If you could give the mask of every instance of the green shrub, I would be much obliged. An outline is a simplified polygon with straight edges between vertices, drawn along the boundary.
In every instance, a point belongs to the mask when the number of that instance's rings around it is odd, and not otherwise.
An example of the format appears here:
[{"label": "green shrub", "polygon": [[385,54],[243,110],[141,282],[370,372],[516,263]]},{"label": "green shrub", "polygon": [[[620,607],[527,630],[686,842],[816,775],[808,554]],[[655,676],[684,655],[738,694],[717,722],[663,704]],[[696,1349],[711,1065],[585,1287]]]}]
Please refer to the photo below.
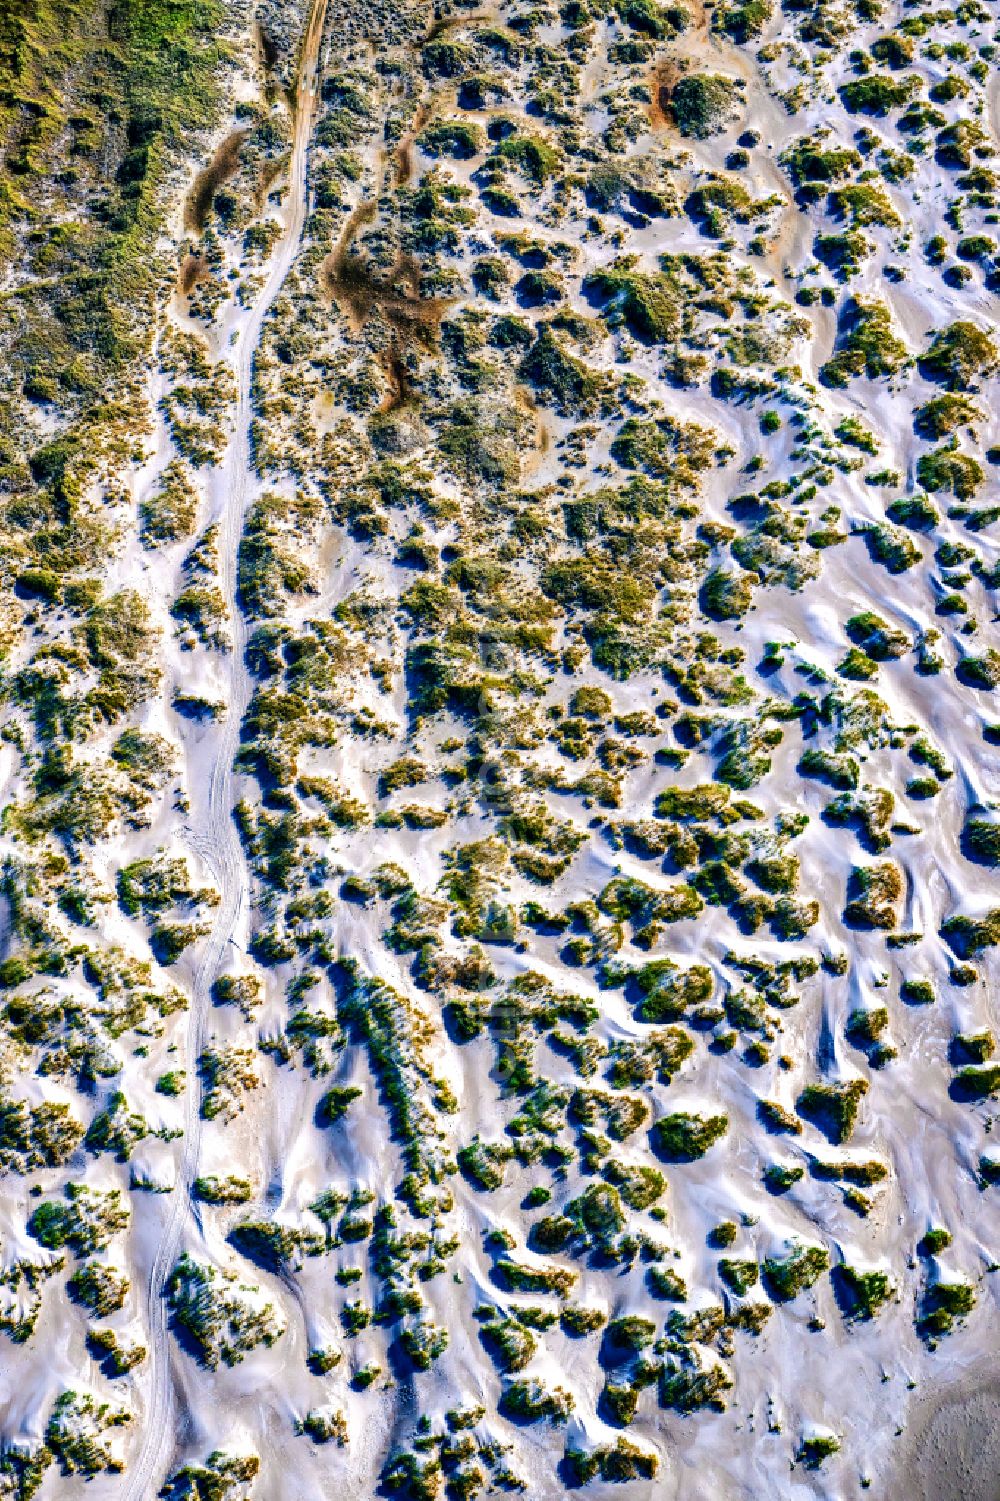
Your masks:
[{"label": "green shrub", "polygon": [[817,1246],[796,1245],[787,1256],[767,1258],[763,1265],[764,1276],[770,1293],[775,1300],[781,1302],[790,1301],[812,1286],[829,1266],[829,1254],[824,1248]]},{"label": "green shrub", "polygon": [[423,151],[432,156],[445,155],[461,159],[471,158],[483,150],[485,145],[485,136],[481,127],[474,122],[458,119],[437,121],[427,126],[417,138],[417,143]]},{"label": "green shrub", "polygon": [[606,383],[600,375],[567,351],[548,324],[540,324],[538,328],[535,341],[522,360],[519,371],[521,378],[533,387],[545,404],[553,406],[561,415],[586,415],[595,412]]},{"label": "green shrub", "polygon": [[563,1467],[568,1484],[575,1486],[584,1486],[597,1477],[605,1483],[627,1484],[635,1480],[654,1480],[659,1468],[659,1460],[656,1454],[632,1444],[622,1436],[613,1445],[599,1446],[587,1451],[568,1446],[563,1461]]},{"label": "green shrub", "polygon": [[780,161],[789,173],[797,189],[819,188],[817,196],[829,185],[842,179],[862,166],[861,154],[852,148],[842,146],[824,147],[822,132],[815,137],[802,137],[782,154]]},{"label": "green shrub", "polygon": [[876,523],[862,527],[862,533],[869,553],[873,560],[886,568],[888,572],[895,575],[907,571],[922,561],[922,553],[911,538],[898,527],[887,523]]},{"label": "green shrub", "polygon": [[863,611],[849,618],[845,627],[848,637],[872,659],[879,662],[898,659],[912,649],[912,642],[905,632],[890,625],[872,611]]},{"label": "green shrub", "polygon": [[799,774],[814,777],[837,789],[848,791],[857,790],[860,774],[858,763],[853,757],[809,747],[803,754],[798,765]]},{"label": "green shrub", "polygon": [[765,1184],[770,1191],[777,1194],[785,1193],[804,1176],[804,1169],[799,1166],[791,1166],[775,1163],[767,1165],[763,1177]]},{"label": "green shrub", "polygon": [[870,183],[860,183],[831,191],[828,201],[830,210],[837,218],[848,219],[853,228],[872,226],[899,228],[901,221],[884,190]]},{"label": "green shrub", "polygon": [[738,572],[717,566],[706,577],[701,586],[699,600],[703,612],[715,620],[737,620],[747,614],[753,604],[753,587],[758,582],[756,574],[745,571]]},{"label": "green shrub", "polygon": [[501,1398],[498,1411],[505,1416],[517,1422],[528,1423],[547,1421],[557,1425],[565,1424],[571,1415],[575,1404],[572,1395],[562,1387],[547,1388],[536,1379],[524,1379],[510,1384],[505,1390]]},{"label": "green shrub", "polygon": [[[935,156],[938,163],[947,167],[968,170],[972,165],[973,158],[991,154],[993,148],[990,138],[979,122],[965,119],[960,119],[941,129],[935,140]],[[936,123],[944,124],[943,118],[938,113]]]},{"label": "green shrub", "polygon": [[874,380],[895,374],[904,366],[908,358],[906,346],[893,331],[891,315],[888,306],[880,300],[853,297],[846,303],[839,320],[837,348],[832,358],[821,367],[820,376],[822,383],[830,387],[843,387],[853,378],[863,377]]},{"label": "green shrub", "polygon": [[609,1348],[617,1360],[640,1351],[650,1346],[655,1338],[657,1326],[653,1320],[640,1315],[623,1315],[608,1323],[605,1336]]},{"label": "green shrub", "polygon": [[628,1426],[634,1419],[637,1410],[639,1393],[635,1387],[626,1382],[613,1381],[609,1378],[605,1383],[600,1400],[600,1406],[606,1414],[608,1422],[619,1427]]},{"label": "green shrub", "polygon": [[974,918],[961,914],[950,917],[942,924],[941,933],[955,953],[961,958],[968,958],[1000,943],[1000,908],[996,908],[979,918]]},{"label": "green shrub", "polygon": [[174,459],[164,470],[151,494],[140,506],[140,536],[144,547],[153,548],[181,540],[193,534],[199,506],[199,495],[187,466],[181,459]]},{"label": "green shrub", "polygon": [[981,1100],[993,1097],[1000,1089],[1000,1064],[988,1064],[979,1066],[969,1065],[957,1070],[953,1082],[953,1090],[962,1098],[970,1100]]},{"label": "green shrub", "polygon": [[253,1187],[249,1180],[230,1175],[225,1178],[216,1176],[200,1177],[195,1180],[193,1187],[194,1196],[203,1202],[214,1205],[245,1204],[253,1198]]},{"label": "green shrub", "polygon": [[729,36],[734,42],[743,45],[759,37],[774,13],[770,0],[742,0],[742,3],[727,3],[717,7],[712,18],[713,30]]},{"label": "green shrub", "polygon": [[757,1115],[770,1132],[797,1135],[802,1133],[802,1126],[796,1116],[775,1101],[760,1099],[757,1105]]},{"label": "green shrub", "polygon": [[985,1063],[995,1052],[995,1039],[989,1028],[976,1033],[957,1032],[952,1039],[952,1052],[962,1058],[975,1063]]},{"label": "green shrub", "polygon": [[121,1426],[129,1421],[129,1414],[124,1408],[112,1408],[108,1402],[99,1403],[90,1395],[67,1390],[57,1398],[45,1429],[45,1445],[56,1458],[63,1476],[78,1475],[88,1480],[102,1472],[120,1473],[123,1465],[112,1453],[105,1437],[107,1429]]},{"label": "green shrub", "polygon": [[850,1306],[850,1316],[865,1321],[872,1319],[895,1291],[889,1274],[878,1270],[864,1272],[845,1264],[838,1269],[838,1277]]},{"label": "green shrub", "polygon": [[927,378],[945,385],[948,391],[962,393],[975,388],[974,381],[994,373],[998,364],[998,351],[992,338],[977,325],[967,320],[958,320],[936,333],[919,363],[922,374]]},{"label": "green shrub", "polygon": [[685,201],[685,209],[691,219],[700,225],[703,233],[718,239],[724,238],[729,231],[731,223],[746,225],[767,213],[767,203],[758,203],[738,179],[719,177],[694,188]]},{"label": "green shrub", "polygon": [[799,1096],[796,1107],[800,1116],[817,1126],[833,1142],[839,1145],[847,1141],[853,1133],[861,1101],[868,1092],[869,1086],[866,1080],[858,1079],[837,1084],[808,1085]]},{"label": "green shrub", "polygon": [[877,1041],[888,1025],[889,1017],[887,1008],[883,1007],[858,1008],[850,1013],[846,1026],[848,1036],[860,1044],[871,1044]]},{"label": "green shrub", "polygon": [[681,308],[678,288],[674,280],[665,273],[646,274],[635,269],[635,257],[626,257],[585,277],[583,288],[585,294],[600,298],[603,304],[602,315],[611,325],[621,321],[637,337],[649,343],[662,343],[677,337],[681,327]]},{"label": "green shrub", "polygon": [[400,1344],[407,1358],[416,1371],[428,1371],[432,1364],[443,1354],[449,1343],[449,1336],[445,1329],[425,1319],[403,1330],[400,1335]]},{"label": "green shrub", "polygon": [[494,1266],[494,1275],[499,1286],[509,1291],[532,1293],[554,1292],[558,1297],[567,1297],[578,1279],[577,1273],[561,1268],[537,1268],[518,1263],[508,1258],[503,1258]]},{"label": "green shrub", "polygon": [[607,1315],[598,1308],[569,1305],[560,1309],[560,1322],[564,1332],[575,1338],[594,1332],[606,1323]]},{"label": "green shrub", "polygon": [[679,1303],[687,1301],[688,1291],[687,1286],[682,1277],[672,1268],[653,1265],[647,1273],[647,1281],[651,1294],[657,1298]]},{"label": "green shrub", "polygon": [[681,970],[668,961],[655,961],[635,974],[635,982],[643,996],[637,1013],[644,1022],[656,1023],[680,1019],[686,1010],[710,1000],[714,986],[712,974],[706,965],[693,965]]},{"label": "green shrub", "polygon": [[844,910],[845,922],[862,928],[891,930],[898,925],[898,905],[904,893],[903,876],[898,866],[893,861],[882,861],[876,865],[853,868],[848,887],[848,900]]},{"label": "green shrub", "polygon": [[960,681],[968,686],[990,692],[1000,686],[1000,651],[991,647],[980,657],[970,655],[961,658],[956,666],[956,674]]},{"label": "green shrub", "polygon": [[180,624],[189,626],[203,644],[221,649],[225,645],[226,637],[221,627],[226,618],[227,612],[225,601],[221,592],[215,585],[195,584],[184,589],[171,604],[170,613]]},{"label": "green shrub", "polygon": [[656,796],[655,813],[658,818],[688,820],[700,822],[720,814],[729,804],[731,797],[730,788],[714,783],[703,783],[691,789],[673,785],[663,789]]},{"label": "green shrub", "polygon": [[921,532],[933,531],[940,523],[940,514],[927,497],[922,495],[898,499],[887,506],[887,515],[892,522]]},{"label": "green shrub", "polygon": [[970,456],[959,452],[952,444],[947,444],[927,454],[921,455],[917,462],[917,480],[929,491],[933,493],[944,491],[954,494],[959,501],[972,500],[986,479],[984,470],[977,460]]},{"label": "green shrub", "polygon": [[633,30],[643,35],[658,39],[670,38],[689,27],[691,18],[687,10],[680,4],[660,5],[657,0],[619,0],[617,7],[621,20]]},{"label": "green shrub", "polygon": [[720,1278],[735,1293],[742,1296],[759,1281],[759,1269],[756,1261],[724,1258],[718,1262],[718,1270]]},{"label": "green shrub", "polygon": [[651,1140],[654,1148],[664,1159],[680,1162],[692,1162],[704,1156],[712,1146],[729,1130],[729,1119],[722,1114],[705,1117],[685,1112],[677,1112],[662,1118],[655,1123],[651,1131]]},{"label": "green shrub", "polygon": [[993,867],[1000,867],[1000,820],[994,817],[981,816],[986,813],[986,809],[973,809],[966,819],[962,835],[962,848],[967,857],[981,864]]},{"label": "green shrub", "polygon": [[955,1320],[967,1317],[977,1303],[975,1289],[966,1282],[949,1283],[942,1280],[933,1282],[928,1286],[923,1297],[917,1327],[920,1333],[929,1338],[948,1334],[952,1330]]},{"label": "green shrub", "polygon": [[967,396],[951,393],[934,397],[919,408],[914,414],[914,426],[919,436],[933,441],[950,435],[961,427],[971,427],[983,421],[984,413]]},{"label": "green shrub", "polygon": [[537,1340],[530,1330],[511,1318],[504,1319],[496,1318],[483,1324],[480,1331],[480,1340],[499,1371],[503,1373],[517,1372],[529,1363],[537,1348]]},{"label": "green shrub", "polygon": [[111,1152],[120,1164],[128,1161],[135,1146],[150,1134],[148,1126],[141,1115],[128,1109],[125,1094],[116,1090],[110,1097],[106,1109],[96,1114],[90,1124],[84,1142],[87,1149],[95,1153]]},{"label": "green shrub", "polygon": [[722,75],[694,73],[683,77],[675,86],[670,99],[670,108],[680,133],[685,136],[703,139],[724,131],[734,119],[742,106],[743,86],[736,80]]},{"label": "green shrub", "polygon": [[331,1125],[342,1119],[355,1099],[361,1097],[362,1089],[352,1086],[338,1086],[329,1090],[323,1095],[317,1110],[318,1118],[322,1124]]},{"label": "green shrub", "polygon": [[884,115],[910,101],[918,82],[912,77],[897,79],[885,74],[870,73],[860,78],[852,80],[840,87],[839,93],[848,112]]},{"label": "green shrub", "polygon": [[73,1301],[88,1309],[94,1317],[105,1318],[122,1308],[129,1289],[129,1277],[114,1268],[95,1261],[88,1261],[79,1266],[69,1278],[67,1289]]},{"label": "green shrub", "polygon": [[45,1200],[34,1210],[27,1224],[28,1233],[48,1250],[58,1250],[66,1246],[78,1257],[89,1256],[105,1247],[112,1236],[127,1228],[129,1221],[129,1212],[121,1203],[122,1196],[120,1190],[100,1191],[78,1183],[68,1183],[65,1188],[63,1201]]},{"label": "green shrub", "polygon": [[810,1435],[801,1442],[795,1457],[797,1463],[803,1464],[805,1468],[812,1470],[818,1469],[826,1459],[839,1452],[841,1447],[840,1441],[832,1435]]},{"label": "green shrub", "polygon": [[495,157],[513,164],[521,173],[540,186],[545,184],[559,169],[562,159],[559,150],[541,137],[516,134],[505,138],[495,148]]},{"label": "green shrub", "polygon": [[681,487],[698,489],[698,477],[711,463],[718,438],[712,429],[694,423],[682,422],[672,417],[664,417],[652,422],[631,416],[622,424],[611,445],[611,456],[625,468],[641,470],[658,479],[671,481]]}]

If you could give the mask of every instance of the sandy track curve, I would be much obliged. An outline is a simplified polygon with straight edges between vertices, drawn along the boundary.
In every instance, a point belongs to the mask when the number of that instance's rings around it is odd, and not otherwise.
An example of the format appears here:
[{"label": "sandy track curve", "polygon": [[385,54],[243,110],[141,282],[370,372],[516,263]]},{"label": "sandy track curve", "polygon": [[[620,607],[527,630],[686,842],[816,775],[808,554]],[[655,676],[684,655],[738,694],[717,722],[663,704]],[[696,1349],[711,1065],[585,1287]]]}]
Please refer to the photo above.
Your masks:
[{"label": "sandy track curve", "polygon": [[[241,843],[232,816],[232,766],[252,688],[245,662],[246,625],[236,601],[237,554],[249,499],[256,481],[251,458],[252,383],[254,359],[265,320],[284,283],[298,251],[308,208],[307,157],[316,99],[316,74],[328,0],[312,0],[300,53],[285,226],[274,251],[270,272],[239,334],[233,367],[238,389],[235,430],[222,466],[223,513],[220,519],[220,582],[233,622],[227,714],[220,728],[201,825],[191,841],[213,870],[222,897],[197,971],[188,1019],[187,1056],[192,1065],[203,1049],[213,985],[248,898],[249,878]],[[201,1136],[201,1092],[193,1067],[185,1100],[184,1142],[170,1210],[149,1272],[146,1294],[149,1341],[149,1376],[141,1445],[122,1493],[124,1501],[146,1501],[158,1488],[158,1478],[169,1462],[176,1430],[164,1288],[179,1251],[184,1228],[192,1213],[190,1190],[197,1173]]]}]

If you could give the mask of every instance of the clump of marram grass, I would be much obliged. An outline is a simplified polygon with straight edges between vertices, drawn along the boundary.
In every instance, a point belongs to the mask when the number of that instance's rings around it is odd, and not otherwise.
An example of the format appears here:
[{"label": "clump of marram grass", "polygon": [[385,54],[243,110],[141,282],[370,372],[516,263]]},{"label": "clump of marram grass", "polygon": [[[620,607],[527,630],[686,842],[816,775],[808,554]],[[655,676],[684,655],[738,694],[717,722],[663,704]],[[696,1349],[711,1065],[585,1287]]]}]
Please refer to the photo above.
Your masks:
[{"label": "clump of marram grass", "polygon": [[957,956],[964,959],[974,956],[987,948],[1000,944],[1000,906],[978,917],[972,917],[965,914],[956,914],[950,917],[942,924],[941,933]]},{"label": "clump of marram grass", "polygon": [[128,1227],[130,1215],[119,1190],[102,1191],[80,1183],[71,1182],[66,1185],[62,1200],[43,1200],[28,1219],[27,1232],[48,1250],[68,1249],[78,1257],[86,1257],[105,1248],[113,1237]]},{"label": "clump of marram grass", "polygon": [[839,1452],[841,1448],[841,1441],[835,1435],[812,1433],[803,1438],[796,1452],[796,1463],[802,1464],[806,1469],[813,1470],[819,1469],[826,1460]]},{"label": "clump of marram grass", "polygon": [[966,857],[980,864],[992,867],[1000,866],[1000,817],[986,809],[977,807],[971,810],[966,819],[962,833],[962,847]]},{"label": "clump of marram grass", "polygon": [[722,1258],[718,1263],[718,1272],[721,1279],[731,1291],[740,1296],[744,1295],[759,1281],[759,1267],[756,1261],[737,1258]]},{"label": "clump of marram grass", "polygon": [[916,1322],[917,1331],[925,1338],[932,1341],[951,1332],[956,1322],[965,1319],[973,1310],[977,1301],[975,1288],[965,1280],[945,1281],[943,1277],[937,1277],[929,1282],[923,1294]]},{"label": "clump of marram grass", "polygon": [[744,87],[739,80],[719,74],[693,73],[684,77],[676,84],[670,97],[670,109],[678,129],[682,135],[702,139],[721,133],[737,119],[743,107]]},{"label": "clump of marram grass", "polygon": [[1000,1089],[1000,1064],[988,1063],[977,1065],[969,1064],[958,1069],[952,1082],[951,1093],[958,1099],[977,1101],[995,1097]]},{"label": "clump of marram grass", "polygon": [[618,1437],[613,1445],[599,1446],[586,1451],[575,1447],[567,1448],[563,1462],[563,1468],[571,1484],[582,1487],[597,1478],[606,1483],[627,1483],[638,1479],[654,1480],[659,1468],[659,1458],[655,1453],[632,1443],[623,1437]]},{"label": "clump of marram grass", "polygon": [[206,1263],[198,1262],[184,1252],[166,1282],[166,1296],[171,1316],[193,1341],[204,1364],[211,1370],[221,1361],[228,1367],[239,1363],[258,1345],[270,1346],[282,1335],[284,1327],[272,1304],[262,1301],[258,1289],[242,1284],[234,1273],[222,1271]]},{"label": "clump of marram grass", "polygon": [[836,1275],[851,1318],[864,1321],[873,1319],[888,1300],[894,1296],[895,1289],[889,1273],[880,1269],[864,1271],[845,1263],[837,1269]]},{"label": "clump of marram grass", "polygon": [[849,1139],[854,1130],[861,1101],[868,1092],[869,1086],[865,1079],[856,1079],[835,1084],[815,1084],[807,1086],[799,1096],[796,1106],[799,1115],[815,1125],[837,1144],[841,1144]]},{"label": "clump of marram grass", "polygon": [[195,1197],[208,1204],[219,1205],[241,1204],[249,1202],[253,1196],[253,1186],[249,1180],[230,1174],[224,1178],[214,1175],[196,1178],[193,1187]]},{"label": "clump of marram grass", "polygon": [[648,273],[640,270],[634,257],[616,259],[609,267],[591,273],[584,281],[584,292],[601,299],[603,316],[611,326],[621,322],[637,337],[649,343],[662,343],[677,335],[682,324],[676,285],[666,272]]},{"label": "clump of marram grass", "polygon": [[892,930],[898,925],[898,907],[904,891],[904,879],[900,869],[893,861],[883,861],[876,865],[853,868],[849,884],[847,903],[844,910],[844,919],[848,924],[863,928]]},{"label": "clump of marram grass", "polygon": [[727,35],[738,44],[743,45],[760,36],[773,14],[772,0],[736,0],[736,3],[727,3],[717,8],[712,19],[713,30]]},{"label": "clump of marram grass", "polygon": [[878,379],[892,375],[903,368],[909,358],[906,346],[894,332],[889,309],[882,301],[853,297],[847,303],[841,313],[835,354],[821,367],[820,378],[824,385],[837,388],[845,386],[854,378]]},{"label": "clump of marram grass", "polygon": [[103,1472],[120,1474],[124,1467],[122,1461],[112,1450],[108,1436],[109,1431],[129,1423],[130,1415],[126,1409],[100,1401],[88,1393],[65,1390],[57,1398],[45,1429],[45,1447],[55,1457],[64,1476],[79,1474],[89,1480]]},{"label": "clump of marram grass", "polygon": [[193,533],[200,504],[200,496],[190,470],[183,460],[178,458],[171,461],[159,478],[153,490],[140,506],[140,538],[146,548],[155,548],[187,538]]},{"label": "clump of marram grass", "polygon": [[123,1307],[130,1287],[128,1275],[113,1266],[94,1260],[88,1260],[79,1265],[68,1280],[67,1289],[72,1300],[88,1310],[94,1316],[100,1318],[106,1317]]},{"label": "clump of marram grass", "polygon": [[547,1388],[539,1380],[522,1379],[511,1383],[502,1394],[499,1406],[500,1413],[518,1422],[533,1423],[544,1421],[557,1425],[567,1423],[575,1405],[572,1394],[562,1387]]},{"label": "clump of marram grass", "polygon": [[256,1454],[232,1454],[215,1450],[202,1462],[189,1462],[171,1474],[164,1489],[164,1495],[171,1497],[195,1496],[199,1494],[224,1496],[235,1486],[249,1486],[259,1473],[260,1461]]},{"label": "clump of marram grass", "polygon": [[948,391],[962,393],[976,389],[976,381],[995,372],[1000,358],[996,345],[990,335],[969,320],[958,320],[935,333],[927,349],[920,359],[921,373],[927,378],[943,384]]},{"label": "clump of marram grass", "polygon": [[763,1270],[765,1284],[772,1297],[779,1302],[791,1301],[804,1291],[812,1287],[829,1265],[829,1254],[822,1246],[797,1244],[783,1257],[771,1257],[764,1259]]},{"label": "clump of marram grass", "polygon": [[678,1112],[661,1118],[655,1123],[651,1133],[651,1139],[655,1151],[666,1160],[680,1162],[692,1162],[704,1156],[709,1150],[727,1131],[729,1126],[728,1118],[721,1114],[706,1116],[684,1112]]}]

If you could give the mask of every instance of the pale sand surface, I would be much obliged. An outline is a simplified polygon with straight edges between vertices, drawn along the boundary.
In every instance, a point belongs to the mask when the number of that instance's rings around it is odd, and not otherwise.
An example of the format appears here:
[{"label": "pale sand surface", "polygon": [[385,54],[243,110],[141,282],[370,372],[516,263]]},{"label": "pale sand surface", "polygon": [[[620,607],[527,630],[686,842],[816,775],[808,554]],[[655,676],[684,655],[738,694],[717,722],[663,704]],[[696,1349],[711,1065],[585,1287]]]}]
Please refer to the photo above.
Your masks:
[{"label": "pale sand surface", "polygon": [[914,1501],[1000,1501],[1000,1376],[983,1373],[982,1377],[924,1398],[917,1408],[908,1450],[884,1493],[887,1498],[910,1498]]}]

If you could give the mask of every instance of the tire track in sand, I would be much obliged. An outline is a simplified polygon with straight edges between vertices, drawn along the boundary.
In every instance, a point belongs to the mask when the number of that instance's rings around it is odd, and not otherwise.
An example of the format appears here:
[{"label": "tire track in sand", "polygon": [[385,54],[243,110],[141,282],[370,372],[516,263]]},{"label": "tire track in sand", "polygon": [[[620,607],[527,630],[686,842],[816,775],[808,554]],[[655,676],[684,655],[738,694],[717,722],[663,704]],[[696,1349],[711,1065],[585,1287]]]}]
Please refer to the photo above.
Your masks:
[{"label": "tire track in sand", "polygon": [[176,1408],[164,1290],[180,1248],[183,1231],[192,1216],[191,1187],[197,1172],[201,1133],[201,1091],[193,1065],[203,1048],[212,987],[248,898],[249,879],[241,844],[232,817],[232,765],[252,688],[245,662],[246,626],[236,603],[237,553],[248,502],[256,477],[252,469],[250,444],[253,363],[265,318],[280,292],[298,250],[308,208],[307,157],[317,93],[316,74],[328,0],[312,0],[302,44],[294,102],[294,134],[289,176],[288,210],[284,231],[276,246],[269,274],[238,336],[234,366],[238,395],[235,431],[222,466],[225,506],[220,522],[221,585],[233,624],[228,703],[212,765],[204,822],[190,841],[211,867],[220,888],[221,902],[196,974],[188,1020],[187,1049],[190,1079],[186,1093],[183,1147],[169,1213],[150,1268],[146,1291],[149,1342],[149,1376],[141,1443],[122,1494],[125,1501],[149,1501],[173,1452]]}]

